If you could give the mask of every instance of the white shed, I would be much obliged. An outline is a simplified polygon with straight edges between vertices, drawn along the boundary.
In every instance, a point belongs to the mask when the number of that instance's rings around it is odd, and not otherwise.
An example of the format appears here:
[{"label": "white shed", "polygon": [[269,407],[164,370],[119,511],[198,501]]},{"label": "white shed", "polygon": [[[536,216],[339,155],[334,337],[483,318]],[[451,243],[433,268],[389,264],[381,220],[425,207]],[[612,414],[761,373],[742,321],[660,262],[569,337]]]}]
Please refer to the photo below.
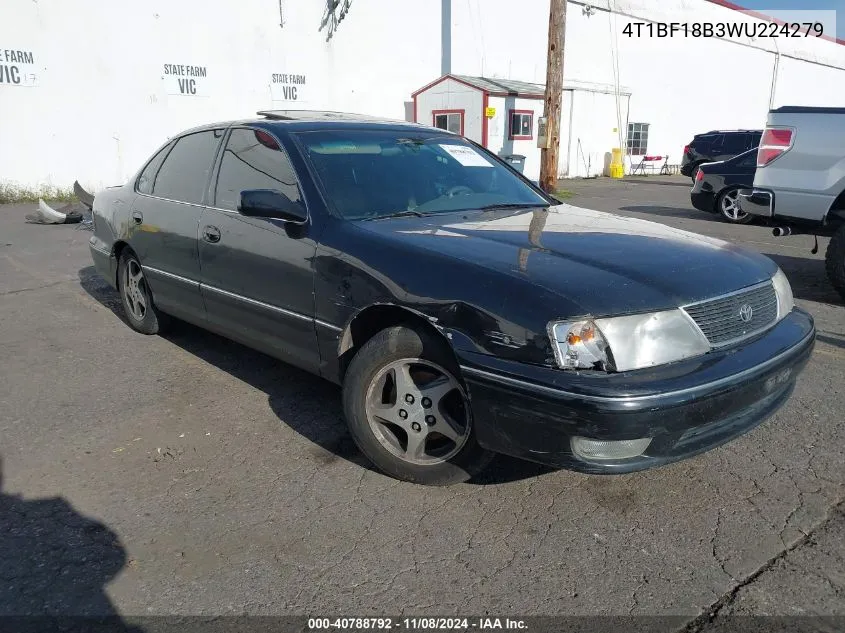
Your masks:
[{"label": "white shed", "polygon": [[[524,156],[524,174],[532,180],[539,179],[540,151],[537,146],[538,118],[543,115],[545,85],[505,79],[449,74],[442,76],[413,93],[414,121],[453,131],[481,144],[500,156]],[[621,87],[618,91],[613,86],[565,80],[561,122],[559,173],[560,177],[583,177],[606,173],[612,147],[621,147],[624,137],[618,131],[626,129],[630,91]]]}]

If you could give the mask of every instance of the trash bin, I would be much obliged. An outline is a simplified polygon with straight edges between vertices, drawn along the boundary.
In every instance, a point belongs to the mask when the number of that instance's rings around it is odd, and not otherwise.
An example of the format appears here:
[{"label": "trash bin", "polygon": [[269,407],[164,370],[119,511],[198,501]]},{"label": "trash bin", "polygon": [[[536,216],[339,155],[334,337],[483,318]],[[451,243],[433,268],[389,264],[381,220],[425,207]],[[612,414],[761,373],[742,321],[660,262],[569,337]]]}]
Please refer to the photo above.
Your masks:
[{"label": "trash bin", "polygon": [[502,158],[514,169],[521,173],[524,173],[525,155],[506,155]]},{"label": "trash bin", "polygon": [[610,177],[618,179],[624,178],[624,165],[621,148],[612,148],[612,159],[610,165]]}]

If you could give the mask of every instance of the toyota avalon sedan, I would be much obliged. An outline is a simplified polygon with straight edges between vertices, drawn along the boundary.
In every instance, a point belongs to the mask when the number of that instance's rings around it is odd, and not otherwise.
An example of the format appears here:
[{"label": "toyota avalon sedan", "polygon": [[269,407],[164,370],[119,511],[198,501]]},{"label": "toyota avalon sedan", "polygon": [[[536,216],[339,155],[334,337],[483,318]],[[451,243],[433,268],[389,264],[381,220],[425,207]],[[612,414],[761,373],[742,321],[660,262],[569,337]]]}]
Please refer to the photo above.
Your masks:
[{"label": "toyota avalon sedan", "polygon": [[790,282],[770,259],[725,242],[647,222],[563,204],[544,193],[491,152],[453,133],[420,125],[332,113],[272,111],[252,120],[214,124],[189,130],[163,144],[127,184],[98,193],[94,201],[94,231],[89,248],[98,271],[118,289],[129,326],[148,335],[162,331],[171,316],[221,334],[341,385],[344,416],[357,446],[383,473],[420,484],[441,485],[467,480],[487,466],[495,452],[590,473],[624,473],[670,463],[711,449],[754,428],[787,401],[816,341],[812,317],[794,305]]}]

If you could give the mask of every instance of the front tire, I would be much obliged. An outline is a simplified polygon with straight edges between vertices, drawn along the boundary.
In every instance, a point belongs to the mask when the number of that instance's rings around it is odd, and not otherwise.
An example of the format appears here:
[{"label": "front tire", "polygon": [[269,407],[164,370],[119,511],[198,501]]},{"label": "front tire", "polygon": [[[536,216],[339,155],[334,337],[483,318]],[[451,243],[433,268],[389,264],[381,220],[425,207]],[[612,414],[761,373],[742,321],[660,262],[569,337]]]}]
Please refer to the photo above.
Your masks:
[{"label": "front tire", "polygon": [[440,486],[463,482],[480,473],[494,456],[476,442],[469,400],[460,379],[460,372],[447,345],[426,332],[400,326],[394,326],[381,331],[368,341],[354,357],[345,375],[343,386],[343,406],[350,433],[363,454],[380,470],[397,479],[425,485]]},{"label": "front tire", "polygon": [[731,187],[725,189],[720,193],[716,203],[717,209],[724,220],[733,224],[748,224],[755,218],[751,215],[742,211],[739,206],[738,195],[739,191],[739,187]]},{"label": "front tire", "polygon": [[146,281],[140,262],[134,254],[127,249],[121,254],[118,266],[118,288],[125,315],[130,326],[140,333],[152,335],[160,332],[165,322],[166,317],[157,310],[152,301],[152,296]]},{"label": "front tire", "polygon": [[845,302],[845,223],[835,232],[830,242],[826,251],[825,261],[827,274],[831,283]]}]

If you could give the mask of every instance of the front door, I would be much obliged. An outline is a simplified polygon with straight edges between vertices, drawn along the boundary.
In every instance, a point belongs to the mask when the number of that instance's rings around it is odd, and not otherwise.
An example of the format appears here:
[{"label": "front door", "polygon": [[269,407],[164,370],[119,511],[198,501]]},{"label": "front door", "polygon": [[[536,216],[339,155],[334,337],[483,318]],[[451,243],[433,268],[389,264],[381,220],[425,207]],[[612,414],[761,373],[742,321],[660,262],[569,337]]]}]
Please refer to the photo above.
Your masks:
[{"label": "front door", "polygon": [[241,191],[252,189],[273,189],[281,191],[294,201],[303,201],[294,168],[277,140],[265,131],[237,126],[230,131],[221,159],[213,200],[203,213],[200,223],[199,253],[202,273],[202,290],[210,326],[236,339],[310,371],[318,371],[319,359],[314,322],[313,271],[311,266],[317,245],[311,235],[312,225],[299,226],[276,220],[242,216],[237,210]]},{"label": "front door", "polygon": [[223,130],[206,130],[181,137],[165,148],[153,158],[142,173],[138,183],[138,194],[130,211],[129,244],[139,257],[156,305],[165,312],[193,321],[205,319],[205,309],[199,288],[200,272],[197,239],[203,200]]}]

